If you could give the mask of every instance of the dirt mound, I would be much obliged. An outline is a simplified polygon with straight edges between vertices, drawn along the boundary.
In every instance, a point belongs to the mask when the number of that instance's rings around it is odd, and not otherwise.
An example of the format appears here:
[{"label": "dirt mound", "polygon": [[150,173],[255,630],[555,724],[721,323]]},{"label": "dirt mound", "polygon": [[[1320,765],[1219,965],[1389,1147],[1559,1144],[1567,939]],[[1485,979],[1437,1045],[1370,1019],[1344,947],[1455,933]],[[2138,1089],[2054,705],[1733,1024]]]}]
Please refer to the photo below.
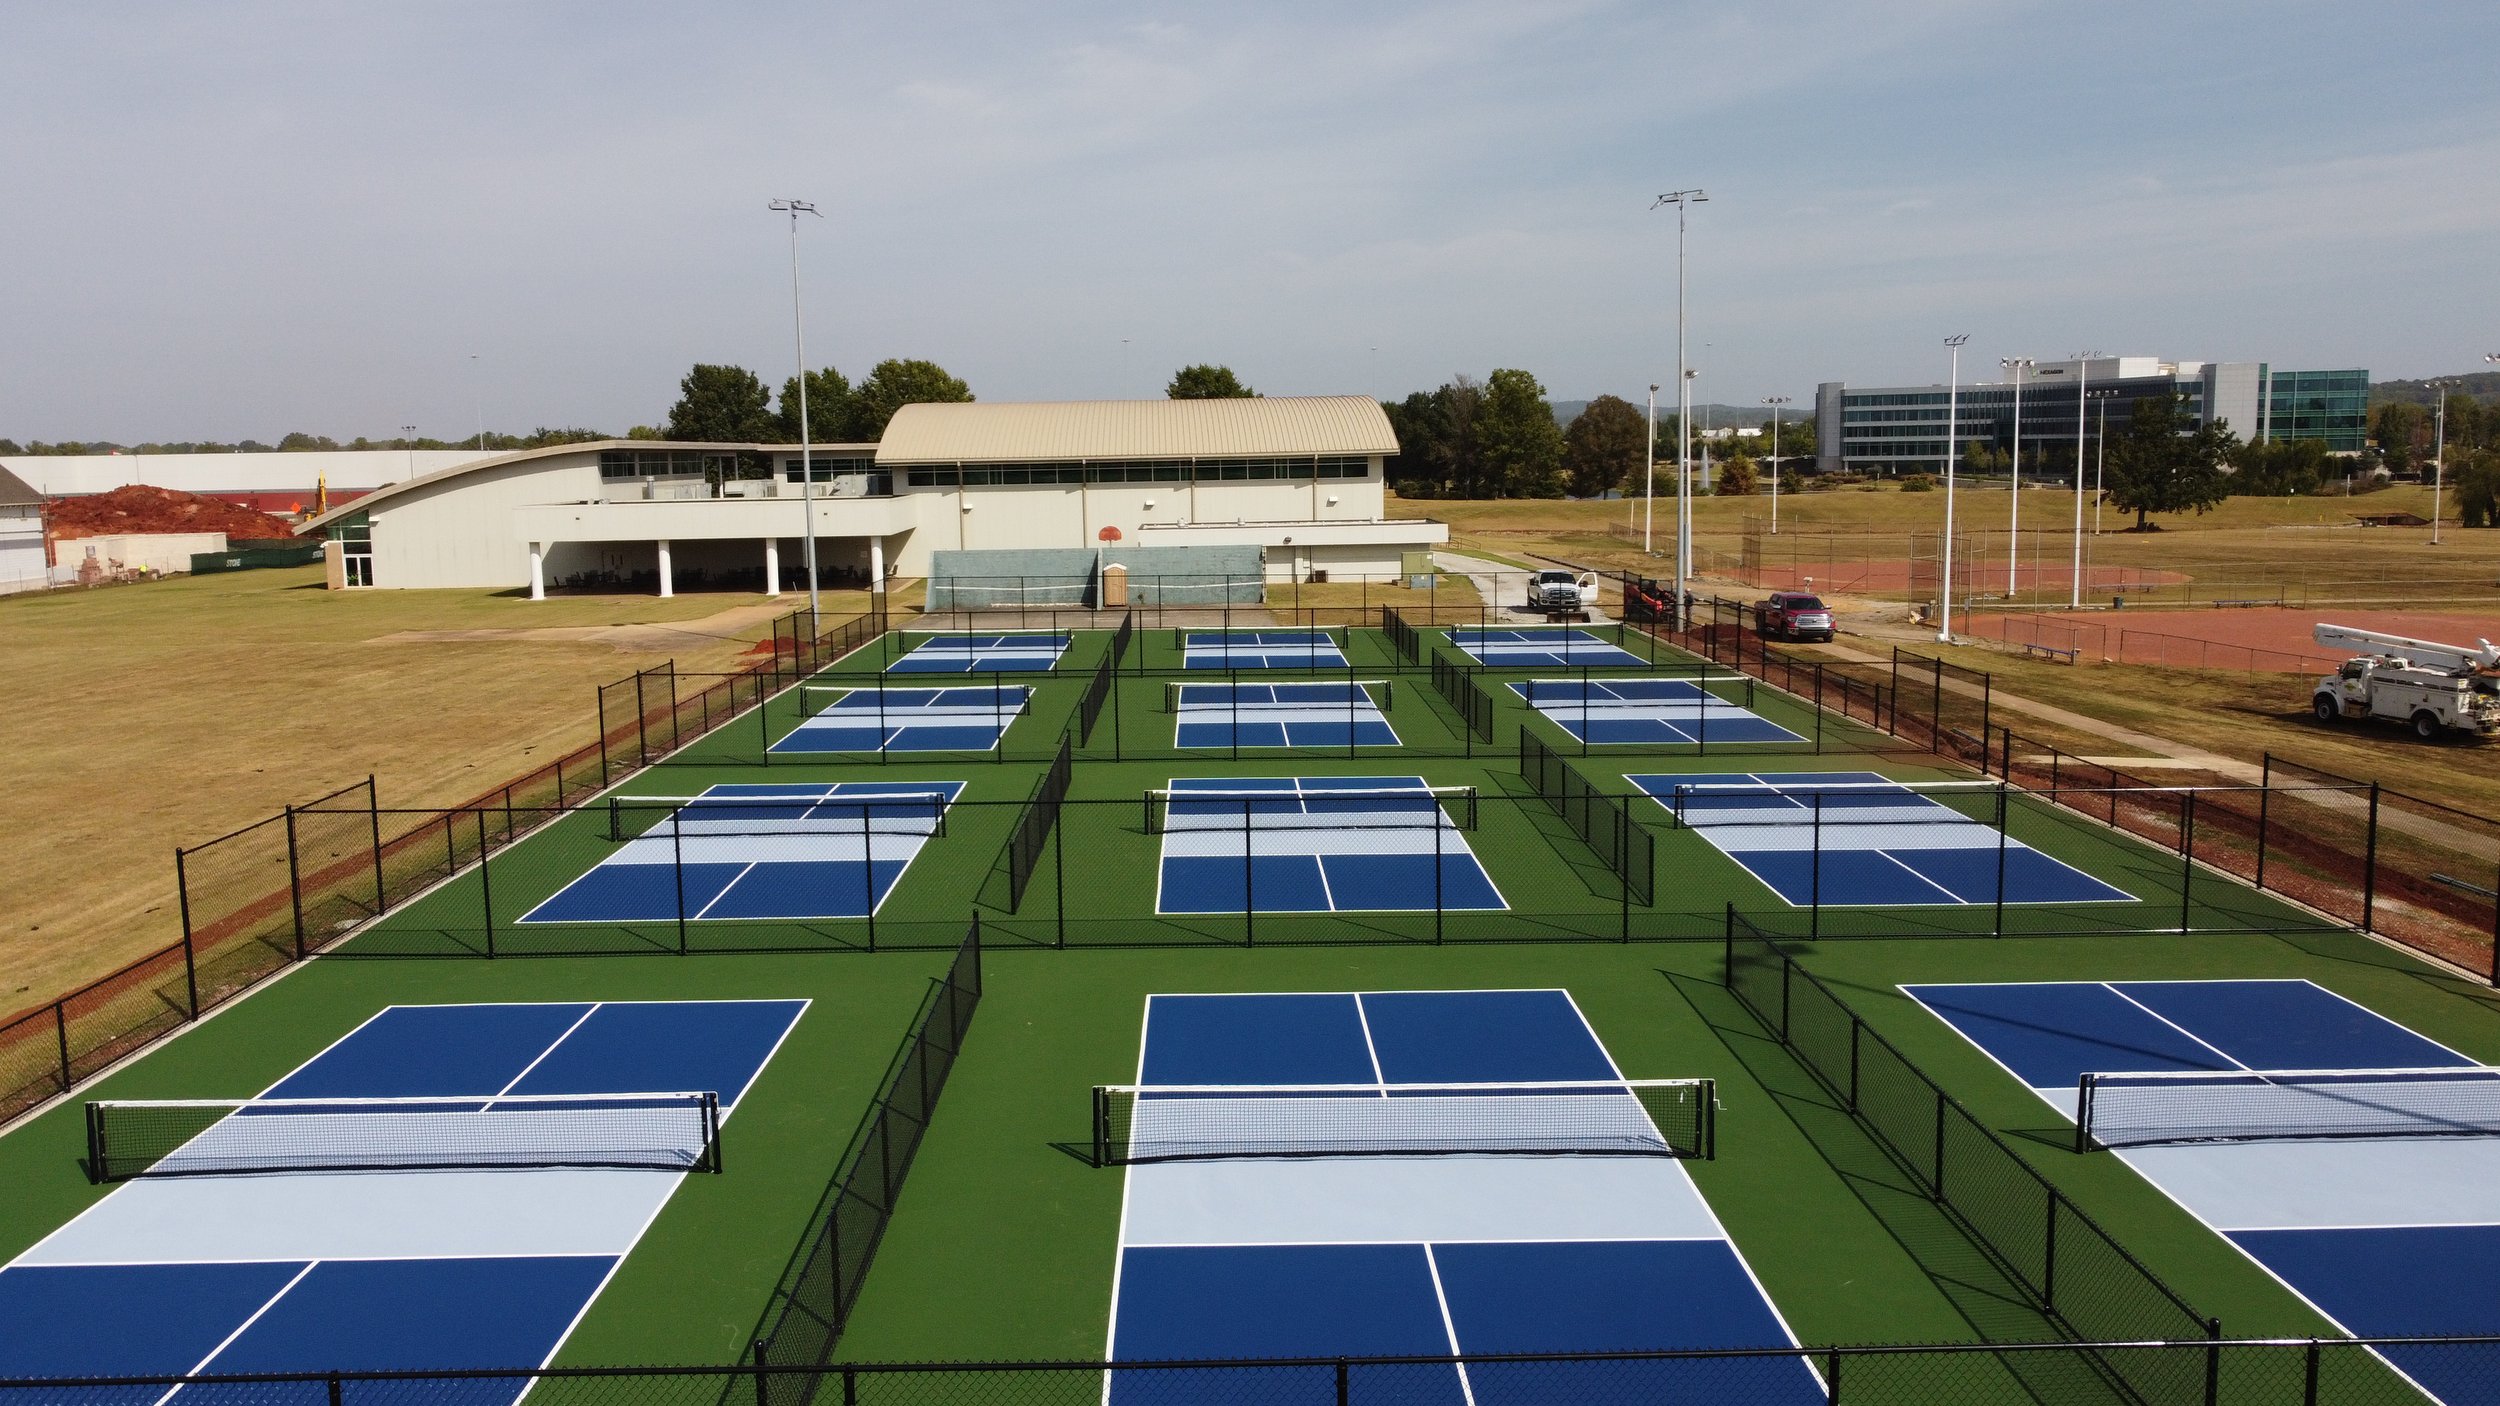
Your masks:
[{"label": "dirt mound", "polygon": [[48,511],[48,536],[54,540],[125,534],[223,532],[231,541],[285,539],[292,535],[289,522],[281,518],[212,498],[146,485],[129,485],[100,494],[54,500]]}]

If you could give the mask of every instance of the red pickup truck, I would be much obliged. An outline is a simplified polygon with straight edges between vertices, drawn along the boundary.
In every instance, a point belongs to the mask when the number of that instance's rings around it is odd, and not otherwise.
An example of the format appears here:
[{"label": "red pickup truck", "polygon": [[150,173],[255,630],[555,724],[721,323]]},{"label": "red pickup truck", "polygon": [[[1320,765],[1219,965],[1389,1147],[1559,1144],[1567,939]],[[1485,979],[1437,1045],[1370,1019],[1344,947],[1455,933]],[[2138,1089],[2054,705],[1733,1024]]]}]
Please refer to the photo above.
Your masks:
[{"label": "red pickup truck", "polygon": [[1830,642],[1836,635],[1834,618],[1828,607],[1814,594],[1805,592],[1775,592],[1754,607],[1756,631],[1761,636],[1803,641]]}]

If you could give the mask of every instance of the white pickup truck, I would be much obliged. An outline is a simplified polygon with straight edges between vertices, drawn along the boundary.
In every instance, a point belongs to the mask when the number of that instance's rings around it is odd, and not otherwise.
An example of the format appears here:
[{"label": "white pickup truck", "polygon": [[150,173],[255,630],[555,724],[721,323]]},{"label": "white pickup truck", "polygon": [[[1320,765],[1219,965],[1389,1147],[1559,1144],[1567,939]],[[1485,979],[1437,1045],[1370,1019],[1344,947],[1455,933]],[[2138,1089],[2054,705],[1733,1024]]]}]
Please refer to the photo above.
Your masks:
[{"label": "white pickup truck", "polygon": [[1584,612],[1596,603],[1597,583],[1594,573],[1575,574],[1565,569],[1547,569],[1536,572],[1527,585],[1527,604],[1533,609],[1549,612]]}]

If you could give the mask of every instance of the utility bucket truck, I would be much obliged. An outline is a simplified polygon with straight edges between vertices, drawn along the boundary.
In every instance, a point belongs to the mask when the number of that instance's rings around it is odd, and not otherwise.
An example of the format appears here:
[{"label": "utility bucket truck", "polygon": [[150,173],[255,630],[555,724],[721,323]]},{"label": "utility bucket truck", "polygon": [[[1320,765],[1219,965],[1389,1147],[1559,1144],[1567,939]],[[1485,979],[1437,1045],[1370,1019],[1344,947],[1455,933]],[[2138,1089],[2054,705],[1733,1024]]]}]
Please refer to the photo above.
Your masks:
[{"label": "utility bucket truck", "polygon": [[2370,718],[2407,723],[2419,739],[2434,740],[2451,730],[2478,737],[2500,735],[2500,647],[2479,638],[2475,647],[2448,645],[2355,628],[2320,623],[2313,627],[2313,640],[2320,646],[2363,651],[2314,686],[2313,711],[2321,723]]}]

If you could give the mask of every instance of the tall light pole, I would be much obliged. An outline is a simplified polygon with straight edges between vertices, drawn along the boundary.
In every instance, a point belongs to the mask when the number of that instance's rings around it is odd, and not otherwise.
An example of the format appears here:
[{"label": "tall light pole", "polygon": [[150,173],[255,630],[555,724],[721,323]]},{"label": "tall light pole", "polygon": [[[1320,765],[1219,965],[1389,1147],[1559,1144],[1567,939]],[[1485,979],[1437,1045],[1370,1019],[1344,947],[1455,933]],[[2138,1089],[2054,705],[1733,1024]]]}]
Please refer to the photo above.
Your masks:
[{"label": "tall light pole", "polygon": [[2074,359],[2078,363],[2077,436],[2074,478],[2073,556],[2070,569],[2071,579],[2070,609],[2080,609],[2083,574],[2083,531],[2085,423],[2089,362],[2100,354],[2096,351],[2078,352]]},{"label": "tall light pole", "polygon": [[404,452],[406,457],[407,477],[412,479],[416,476],[413,464],[415,425],[402,425],[401,430]]},{"label": "tall light pole", "polygon": [[1655,427],[1656,394],[1660,387],[1653,382],[1648,388],[1647,402],[1648,416],[1648,427],[1644,482],[1643,523],[1643,547],[1645,553],[1651,553],[1654,494],[1654,473],[1656,461]]},{"label": "tall light pole", "polygon": [[1778,450],[1780,407],[1791,402],[1792,398],[1783,396],[1764,397],[1762,402],[1773,408],[1771,468],[1772,490],[1771,535],[1778,535],[1778,511],[1780,484],[1779,454]]},{"label": "tall light pole", "polygon": [[479,354],[472,353],[468,355],[471,363],[472,380],[477,412],[477,438],[475,448],[481,453],[483,449],[483,439],[482,378]]},{"label": "tall light pole", "polygon": [[1682,625],[1688,568],[1689,544],[1686,512],[1689,504],[1685,470],[1689,429],[1689,373],[1686,367],[1685,239],[1688,205],[1707,201],[1707,196],[1701,189],[1686,189],[1661,194],[1650,208],[1671,204],[1677,208],[1677,351],[1679,402],[1677,440],[1678,522],[1676,623]]},{"label": "tall light pole", "polygon": [[2094,499],[2092,535],[2097,538],[2101,533],[2101,509],[2104,496],[2104,476],[2106,460],[2106,412],[2108,401],[2118,393],[2115,387],[2089,393],[2090,398],[2097,404],[2095,439]]},{"label": "tall light pole", "polygon": [[1691,384],[1700,374],[1698,368],[1688,368],[1682,372],[1684,413],[1679,417],[1677,485],[1677,548],[1678,610],[1682,610],[1688,587],[1687,578],[1691,547],[1691,501],[1693,489],[1688,421],[1691,402]]},{"label": "tall light pole", "polygon": [[1958,358],[1960,349],[1969,339],[1968,334],[1957,334],[1944,340],[1950,354],[1951,373],[1948,396],[1948,410],[1944,456],[1946,490],[1942,551],[1941,614],[1938,641],[1952,643],[1951,623],[1953,547],[1958,416]]},{"label": "tall light pole", "polygon": [[2035,359],[2027,357],[2001,358],[2001,365],[2013,372],[2013,418],[2010,492],[2008,585],[2006,594],[2009,600],[2017,594],[2019,565],[2020,444],[2022,435],[2021,394],[2024,372],[2035,364]]},{"label": "tall light pole", "polygon": [[2436,380],[2429,383],[2438,393],[2434,459],[2434,499],[2433,503],[2431,545],[2440,545],[2440,514],[2444,485],[2444,418],[2446,393],[2450,383]]},{"label": "tall light pole", "polygon": [[[807,392],[797,234],[800,214],[823,217],[813,204],[800,199],[771,199],[768,209],[789,214],[791,276],[793,292],[794,337],[797,364],[798,414],[801,442],[802,503],[806,513],[804,552],[808,581],[811,639],[817,630],[821,615],[815,515],[813,509],[816,476],[812,461],[812,440],[807,409]],[[882,581],[871,581],[871,592],[881,589]]]}]

